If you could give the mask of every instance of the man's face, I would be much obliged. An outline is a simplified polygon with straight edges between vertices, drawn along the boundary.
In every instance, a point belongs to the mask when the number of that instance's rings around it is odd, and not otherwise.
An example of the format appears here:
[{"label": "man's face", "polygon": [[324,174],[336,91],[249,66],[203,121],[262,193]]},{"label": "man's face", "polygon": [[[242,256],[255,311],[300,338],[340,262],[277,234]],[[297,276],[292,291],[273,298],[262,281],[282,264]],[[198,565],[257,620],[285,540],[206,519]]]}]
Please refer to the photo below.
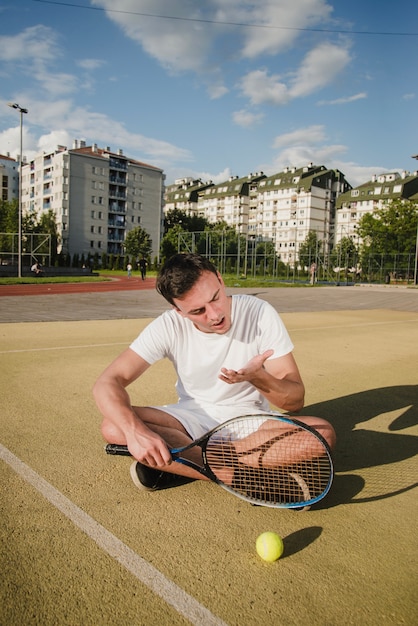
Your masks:
[{"label": "man's face", "polygon": [[220,275],[216,275],[209,271],[204,271],[191,290],[186,293],[181,299],[174,299],[175,308],[180,315],[191,320],[196,327],[203,332],[210,333],[224,334],[231,328],[231,298],[226,295],[225,286]]}]

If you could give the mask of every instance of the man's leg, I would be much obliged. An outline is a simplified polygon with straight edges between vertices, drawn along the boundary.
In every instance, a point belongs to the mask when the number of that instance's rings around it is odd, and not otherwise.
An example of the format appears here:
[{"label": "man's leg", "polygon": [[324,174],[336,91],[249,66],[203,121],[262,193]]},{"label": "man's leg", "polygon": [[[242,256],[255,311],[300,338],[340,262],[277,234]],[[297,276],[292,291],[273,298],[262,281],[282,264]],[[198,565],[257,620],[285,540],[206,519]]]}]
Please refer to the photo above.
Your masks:
[{"label": "man's leg", "polygon": [[[134,406],[133,408],[139,419],[149,428],[161,436],[167,444],[168,448],[176,448],[185,446],[193,441],[182,424],[175,418],[162,410],[151,407],[138,407]],[[114,423],[104,419],[101,426],[101,431],[104,438],[107,442],[126,445],[126,439],[123,433]],[[173,462],[172,464],[157,468],[160,473],[161,471],[195,479],[207,479],[196,470],[180,463]],[[194,448],[184,455],[191,460],[194,461],[197,465],[201,465],[202,459],[201,453],[199,448]]]}]

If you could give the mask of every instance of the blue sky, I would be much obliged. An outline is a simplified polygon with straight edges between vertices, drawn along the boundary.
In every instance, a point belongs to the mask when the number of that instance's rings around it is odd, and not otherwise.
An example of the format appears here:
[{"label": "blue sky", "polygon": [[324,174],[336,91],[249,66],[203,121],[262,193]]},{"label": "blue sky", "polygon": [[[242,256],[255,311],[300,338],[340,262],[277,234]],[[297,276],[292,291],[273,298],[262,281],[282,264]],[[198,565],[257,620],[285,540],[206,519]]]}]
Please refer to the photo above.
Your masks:
[{"label": "blue sky", "polygon": [[341,170],[354,186],[384,171],[417,170],[418,163],[410,157],[418,153],[418,3],[414,0],[379,0],[117,0],[76,0],[69,2],[38,0],[0,0],[0,153],[17,157],[20,143],[19,113],[6,105],[12,100],[30,111],[24,118],[23,153],[30,160],[37,152],[65,145],[71,149],[75,138],[100,145],[164,169],[167,185],[184,175],[220,182],[232,175],[243,176],[261,170],[270,175],[289,165],[299,167],[310,162]]}]

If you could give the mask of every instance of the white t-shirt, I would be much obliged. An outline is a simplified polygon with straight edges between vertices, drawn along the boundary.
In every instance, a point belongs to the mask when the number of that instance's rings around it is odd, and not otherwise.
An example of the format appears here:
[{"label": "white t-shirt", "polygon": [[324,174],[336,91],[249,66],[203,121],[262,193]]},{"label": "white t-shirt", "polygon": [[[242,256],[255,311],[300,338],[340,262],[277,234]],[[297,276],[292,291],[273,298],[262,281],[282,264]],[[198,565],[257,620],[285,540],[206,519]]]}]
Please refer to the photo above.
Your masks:
[{"label": "white t-shirt", "polygon": [[205,333],[197,329],[191,321],[183,317],[173,309],[167,311],[151,322],[132,343],[130,348],[150,364],[165,357],[172,361],[178,377],[176,388],[180,403],[197,406],[217,420],[229,415],[239,415],[259,410],[269,410],[269,403],[256,388],[247,382],[229,385],[218,378],[222,367],[238,370],[245,366],[251,358],[270,349],[274,350],[273,358],[283,356],[293,351],[293,344],[279,315],[269,303],[250,295],[233,295],[232,300],[232,326],[226,334]]}]

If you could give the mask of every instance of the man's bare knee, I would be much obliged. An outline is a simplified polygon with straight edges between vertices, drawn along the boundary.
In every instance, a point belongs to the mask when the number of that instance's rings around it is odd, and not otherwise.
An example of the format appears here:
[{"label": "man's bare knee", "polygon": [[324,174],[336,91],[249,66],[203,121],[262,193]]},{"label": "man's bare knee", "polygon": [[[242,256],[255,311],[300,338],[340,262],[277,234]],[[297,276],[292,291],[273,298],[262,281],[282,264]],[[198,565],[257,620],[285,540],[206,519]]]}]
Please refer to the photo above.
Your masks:
[{"label": "man's bare knee", "polygon": [[309,426],[315,429],[326,441],[332,450],[336,444],[336,434],[334,429],[332,425],[326,420],[322,418],[312,417],[304,417],[298,418],[298,419]]}]

